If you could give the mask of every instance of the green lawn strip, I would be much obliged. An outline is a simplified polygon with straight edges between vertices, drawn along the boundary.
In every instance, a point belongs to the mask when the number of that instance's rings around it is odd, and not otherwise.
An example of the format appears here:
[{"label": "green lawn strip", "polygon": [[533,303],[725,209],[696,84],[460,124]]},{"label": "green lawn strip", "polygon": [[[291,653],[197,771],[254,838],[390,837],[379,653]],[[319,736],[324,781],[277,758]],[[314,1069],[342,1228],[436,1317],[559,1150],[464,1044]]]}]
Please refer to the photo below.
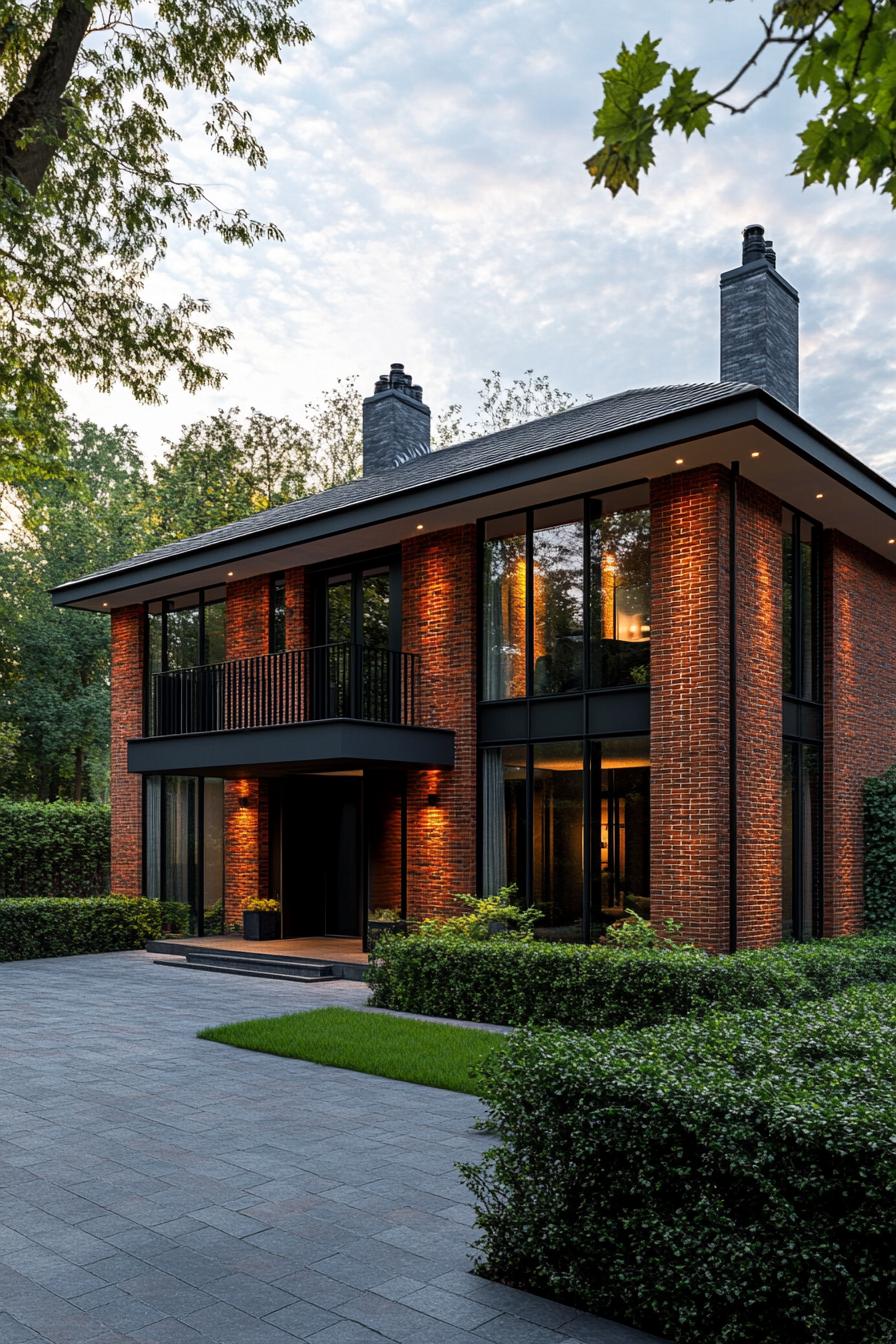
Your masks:
[{"label": "green lawn strip", "polygon": [[197,1033],[200,1038],[252,1050],[470,1094],[478,1096],[478,1088],[473,1079],[471,1070],[507,1041],[505,1035],[476,1028],[466,1028],[337,1007],[324,1008],[270,1018],[263,1018],[208,1028]]}]

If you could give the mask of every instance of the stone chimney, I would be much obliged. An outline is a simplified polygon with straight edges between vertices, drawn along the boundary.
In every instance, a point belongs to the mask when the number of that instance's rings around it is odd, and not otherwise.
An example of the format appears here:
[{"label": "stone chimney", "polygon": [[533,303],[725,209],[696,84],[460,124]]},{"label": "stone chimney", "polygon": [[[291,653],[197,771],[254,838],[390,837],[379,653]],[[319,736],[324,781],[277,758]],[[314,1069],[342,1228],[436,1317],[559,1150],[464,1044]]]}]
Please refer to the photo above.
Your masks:
[{"label": "stone chimney", "polygon": [[755,224],[744,229],[742,265],[721,275],[721,381],[726,382],[747,382],[762,387],[796,412],[799,408],[799,382],[798,293],[776,270],[776,258],[772,242],[764,238],[764,227]]},{"label": "stone chimney", "polygon": [[430,408],[422,402],[422,386],[414,384],[401,363],[393,363],[388,374],[381,375],[375,384],[374,393],[363,401],[363,472],[365,476],[386,471],[430,452]]}]

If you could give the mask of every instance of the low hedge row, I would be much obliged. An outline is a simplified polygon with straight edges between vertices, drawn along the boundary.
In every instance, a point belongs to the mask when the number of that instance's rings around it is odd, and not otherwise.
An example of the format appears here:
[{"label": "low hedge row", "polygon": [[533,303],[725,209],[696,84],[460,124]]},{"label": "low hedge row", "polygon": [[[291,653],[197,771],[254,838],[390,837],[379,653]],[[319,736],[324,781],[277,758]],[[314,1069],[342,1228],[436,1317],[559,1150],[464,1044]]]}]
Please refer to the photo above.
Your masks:
[{"label": "low hedge row", "polygon": [[520,1031],[483,1066],[489,1126],[500,1134],[500,1145],[463,1173],[476,1198],[485,1273],[501,1281],[551,1296],[660,1334],[680,1344],[893,1344],[896,1309],[896,988],[868,985],[829,1000],[786,1011],[713,1015],[701,1021],[674,1021],[646,1030],[616,1029],[589,1036],[560,1029]]},{"label": "low hedge row", "polygon": [[54,898],[9,899],[0,901],[0,962],[141,948],[149,940],[160,936],[161,925],[159,903],[152,900],[115,897],[88,899]]},{"label": "low hedge row", "polygon": [[618,1025],[648,1026],[676,1016],[702,1015],[714,1007],[730,1010],[785,1006],[826,997],[857,984],[896,981],[896,934],[866,935],[743,952],[721,957],[695,952],[657,950],[635,951],[607,947],[491,939],[484,941],[384,934],[378,940],[368,975],[374,1006],[452,1018],[510,1025],[553,1024],[590,1030]]},{"label": "low hedge row", "polygon": [[108,891],[110,844],[110,808],[102,804],[61,802],[51,803],[20,802],[0,798],[0,898],[63,897],[94,897]]}]

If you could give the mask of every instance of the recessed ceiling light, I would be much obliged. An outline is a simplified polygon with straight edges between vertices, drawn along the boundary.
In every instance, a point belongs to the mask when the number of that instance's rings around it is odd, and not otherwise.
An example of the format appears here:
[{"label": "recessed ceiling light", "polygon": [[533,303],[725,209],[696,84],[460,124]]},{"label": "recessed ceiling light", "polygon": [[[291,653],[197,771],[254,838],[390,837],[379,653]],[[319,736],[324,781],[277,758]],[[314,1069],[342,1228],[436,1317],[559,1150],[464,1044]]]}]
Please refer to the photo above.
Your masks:
[{"label": "recessed ceiling light", "polygon": [[108,607],[108,602],[103,602],[102,605],[103,609],[104,608]]},{"label": "recessed ceiling light", "polygon": [[234,571],[227,571],[227,577],[233,577],[234,573]]},{"label": "recessed ceiling light", "polygon": [[761,455],[759,451],[754,451],[750,454],[753,459],[757,458]]},{"label": "recessed ceiling light", "polygon": [[888,544],[896,544],[896,537],[895,537],[888,539]]},{"label": "recessed ceiling light", "polygon": [[815,498],[818,500],[825,498],[823,492],[817,492]]},{"label": "recessed ceiling light", "polygon": [[420,523],[416,525],[416,530],[423,530],[424,526],[422,523]]},{"label": "recessed ceiling light", "polygon": [[675,464],[678,465],[683,465],[684,463],[684,459],[682,458],[676,458],[675,460]]}]

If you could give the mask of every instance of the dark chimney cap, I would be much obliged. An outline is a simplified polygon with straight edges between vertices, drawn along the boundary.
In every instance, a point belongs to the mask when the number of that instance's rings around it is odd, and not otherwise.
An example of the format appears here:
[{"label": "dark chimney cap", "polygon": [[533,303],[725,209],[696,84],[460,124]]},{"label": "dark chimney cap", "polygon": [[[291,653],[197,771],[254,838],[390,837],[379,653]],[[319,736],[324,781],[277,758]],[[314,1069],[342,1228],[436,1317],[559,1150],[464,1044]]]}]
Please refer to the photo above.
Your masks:
[{"label": "dark chimney cap", "polygon": [[760,225],[751,225],[743,229],[743,241],[742,264],[746,265],[752,262],[765,259],[766,251],[766,244],[764,238],[764,227]]},{"label": "dark chimney cap", "polygon": [[390,391],[398,391],[417,400],[422,401],[422,386],[418,384],[413,384],[411,376],[405,372],[403,363],[391,363],[389,374],[380,374],[375,384],[374,394]]}]

